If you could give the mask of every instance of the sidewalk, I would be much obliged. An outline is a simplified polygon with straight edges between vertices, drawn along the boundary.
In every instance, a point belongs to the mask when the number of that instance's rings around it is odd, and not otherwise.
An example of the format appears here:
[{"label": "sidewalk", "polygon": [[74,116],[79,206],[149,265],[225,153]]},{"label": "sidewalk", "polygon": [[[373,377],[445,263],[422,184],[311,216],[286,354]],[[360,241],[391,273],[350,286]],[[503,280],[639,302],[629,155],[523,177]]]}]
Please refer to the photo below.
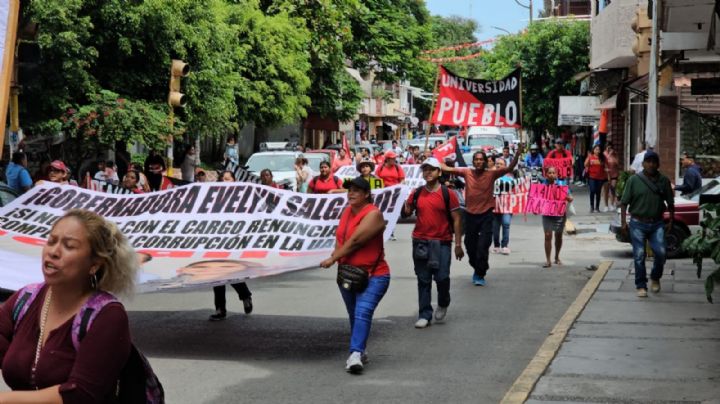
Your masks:
[{"label": "sidewalk", "polygon": [[[527,403],[543,404],[560,402],[589,403],[720,403],[720,305],[706,302],[703,280],[696,278],[696,268],[690,259],[668,261],[662,281],[662,291],[643,299],[636,297],[632,259],[621,259],[614,262],[585,308],[570,330],[556,355],[537,383]],[[715,267],[706,261],[705,276]]]}]

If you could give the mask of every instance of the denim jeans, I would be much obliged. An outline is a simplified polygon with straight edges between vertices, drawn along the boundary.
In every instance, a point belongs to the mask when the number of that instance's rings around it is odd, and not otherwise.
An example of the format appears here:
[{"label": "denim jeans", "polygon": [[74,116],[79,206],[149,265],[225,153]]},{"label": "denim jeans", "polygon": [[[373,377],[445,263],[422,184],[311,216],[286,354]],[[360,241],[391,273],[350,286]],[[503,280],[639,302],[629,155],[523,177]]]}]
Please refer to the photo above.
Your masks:
[{"label": "denim jeans", "polygon": [[[413,253],[414,269],[417,278],[419,311],[419,318],[423,318],[428,320],[432,320],[433,310],[431,303],[432,287],[432,280],[435,279],[438,296],[438,306],[443,307],[448,307],[450,303],[450,278],[451,248],[450,243],[441,245],[440,249],[439,268],[428,268],[428,259],[423,259],[417,258]],[[418,241],[413,240],[413,251],[417,247]]]},{"label": "denim jeans", "polygon": [[[493,233],[493,243],[494,247],[500,247],[504,248],[509,245],[509,241],[510,227],[513,214],[504,213],[506,214],[494,214]],[[501,225],[502,227],[502,240],[500,239]]]},{"label": "denim jeans", "polygon": [[601,194],[602,187],[606,180],[599,180],[590,178],[588,183],[589,189],[590,201],[591,209],[599,210]]},{"label": "denim jeans", "polygon": [[339,288],[349,316],[351,329],[350,352],[364,352],[371,328],[372,318],[376,308],[388,289],[390,281],[390,275],[382,276],[370,276],[367,288],[361,293],[350,292],[342,288]]},{"label": "denim jeans", "polygon": [[[226,295],[225,297],[226,286],[224,285],[213,287],[215,308],[224,312],[226,311]],[[245,282],[231,284],[238,294],[240,300],[244,300],[251,297],[252,295],[250,291]]]},{"label": "denim jeans", "polygon": [[645,223],[631,219],[629,225],[631,242],[633,249],[633,254],[635,273],[635,282],[636,288],[647,288],[647,280],[645,260],[646,255],[645,250],[645,242],[647,239],[654,256],[653,266],[650,277],[653,280],[660,280],[663,273],[663,269],[666,258],[666,250],[664,238],[664,224],[662,220],[652,223]]},{"label": "denim jeans", "polygon": [[468,256],[470,265],[474,270],[475,275],[484,278],[489,267],[489,248],[492,243],[494,212],[492,210],[479,214],[465,213],[465,238],[464,242]]}]

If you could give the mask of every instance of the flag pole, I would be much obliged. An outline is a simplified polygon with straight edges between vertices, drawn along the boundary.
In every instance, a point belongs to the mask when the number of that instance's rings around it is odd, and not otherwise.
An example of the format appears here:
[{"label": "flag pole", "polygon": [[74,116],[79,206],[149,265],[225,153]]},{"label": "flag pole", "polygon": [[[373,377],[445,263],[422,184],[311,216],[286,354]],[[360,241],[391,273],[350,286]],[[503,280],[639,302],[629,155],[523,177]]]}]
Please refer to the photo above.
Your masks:
[{"label": "flag pole", "polygon": [[440,74],[441,65],[438,65],[434,86],[432,103],[431,106],[430,115],[428,121],[428,125],[425,132],[426,139],[425,140],[425,144],[424,151],[427,151],[429,147],[429,137],[430,127],[432,124],[431,120],[434,115],[439,84]]},{"label": "flag pole", "polygon": [[521,143],[527,144],[527,136],[524,132],[523,117],[523,92],[522,69],[521,67],[520,74],[519,84],[520,88],[520,98],[519,102],[520,104],[519,108],[520,136]]}]

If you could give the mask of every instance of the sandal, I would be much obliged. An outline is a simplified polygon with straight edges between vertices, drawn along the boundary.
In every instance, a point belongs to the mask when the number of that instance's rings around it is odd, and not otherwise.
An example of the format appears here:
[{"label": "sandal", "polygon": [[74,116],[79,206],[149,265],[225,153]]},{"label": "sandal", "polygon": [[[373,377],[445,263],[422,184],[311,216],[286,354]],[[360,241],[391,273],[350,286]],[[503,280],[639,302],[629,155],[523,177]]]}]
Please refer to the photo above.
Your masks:
[{"label": "sandal", "polygon": [[546,263],[542,265],[542,268],[548,268],[552,267],[552,264],[550,263]]}]

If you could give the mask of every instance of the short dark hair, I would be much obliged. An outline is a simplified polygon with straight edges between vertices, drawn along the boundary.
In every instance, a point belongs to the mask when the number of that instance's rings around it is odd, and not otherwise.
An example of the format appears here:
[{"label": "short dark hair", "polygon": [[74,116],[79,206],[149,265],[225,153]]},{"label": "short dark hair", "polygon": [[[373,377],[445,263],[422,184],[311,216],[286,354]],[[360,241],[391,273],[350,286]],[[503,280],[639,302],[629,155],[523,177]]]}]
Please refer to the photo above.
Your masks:
[{"label": "short dark hair", "polygon": [[486,160],[487,160],[487,154],[483,151],[477,151],[473,153],[472,157],[473,161],[475,159],[477,155],[482,155],[483,159]]},{"label": "short dark hair", "polygon": [[23,152],[21,152],[17,151],[19,152],[14,152],[12,156],[12,162],[16,164],[21,164],[22,162],[26,157],[25,153]]},{"label": "short dark hair", "polygon": [[686,151],[685,151],[681,154],[684,156],[689,159],[695,160],[695,153],[690,152]]},{"label": "short dark hair", "polygon": [[222,172],[220,176],[220,180],[222,181],[222,177],[224,177],[225,173],[231,174],[230,175],[234,182],[236,179],[234,172],[229,170],[226,170]]},{"label": "short dark hair", "polygon": [[115,165],[114,161],[110,160],[109,160],[105,162],[105,166],[107,167],[114,168],[115,166]]}]

